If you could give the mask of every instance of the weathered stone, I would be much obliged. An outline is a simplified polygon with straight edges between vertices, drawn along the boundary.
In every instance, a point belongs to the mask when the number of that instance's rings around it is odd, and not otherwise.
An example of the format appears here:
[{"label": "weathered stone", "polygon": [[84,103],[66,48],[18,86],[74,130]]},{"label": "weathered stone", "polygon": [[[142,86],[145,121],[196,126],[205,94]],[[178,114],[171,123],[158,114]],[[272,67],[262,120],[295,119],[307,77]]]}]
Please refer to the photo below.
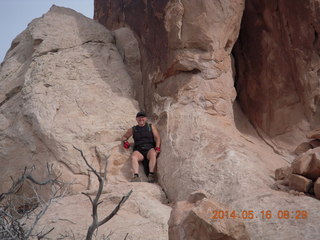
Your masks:
[{"label": "weathered stone", "polygon": [[296,159],[294,161],[292,164],[292,172],[298,174],[302,175],[313,180],[316,180],[319,176],[320,178],[320,150],[316,148],[307,152]]},{"label": "weathered stone", "polygon": [[289,187],[294,190],[307,193],[311,187],[313,183],[312,180],[309,179],[300,175],[295,174],[291,174],[289,178]]},{"label": "weathered stone", "polygon": [[318,198],[320,201],[320,178],[318,178],[316,182],[314,184],[314,191],[316,198]]},{"label": "weathered stone", "polygon": [[[97,232],[97,239],[105,239],[102,237],[111,234],[109,238],[116,239],[123,239],[168,240],[168,227],[167,223],[170,217],[171,207],[164,204],[166,199],[164,194],[160,187],[154,184],[144,183],[132,184],[124,183],[115,185],[109,184],[107,185],[100,199],[102,202],[98,208],[98,218],[100,220],[110,214],[125,194],[127,194],[132,188],[133,192],[129,198],[114,217],[104,225],[100,226]],[[88,198],[83,195],[74,195],[65,197],[53,203],[47,212],[36,226],[35,232],[45,229],[49,230],[54,227],[54,230],[46,236],[50,239],[60,239],[62,235],[67,235],[72,239],[85,239],[88,228],[92,221],[92,207]],[[89,194],[94,198],[95,191]]]},{"label": "weathered stone", "polygon": [[304,142],[299,145],[297,147],[294,151],[294,152],[296,155],[300,155],[305,152],[313,148],[311,144],[308,142]]},{"label": "weathered stone", "polygon": [[320,139],[320,129],[316,129],[312,131],[311,131],[308,133],[307,133],[306,137],[312,139]]},{"label": "weathered stone", "polygon": [[319,2],[311,0],[301,1],[289,1],[247,0],[242,22],[240,34],[234,52],[237,71],[237,90],[239,99],[246,114],[253,124],[261,128],[270,135],[283,140],[293,147],[305,140],[305,135],[309,130],[319,126],[320,121],[318,81],[320,72],[318,64],[320,60],[320,41],[318,36],[320,31],[320,23],[318,17],[320,13]]},{"label": "weathered stone", "polygon": [[283,168],[279,168],[275,170],[275,179],[278,180],[282,180],[286,178],[287,179],[291,173],[292,172],[292,168],[290,167],[281,167]]},{"label": "weathered stone", "polygon": [[[95,19],[112,30],[125,26],[131,28],[138,40],[141,54],[142,77],[144,92],[144,101],[140,102],[154,118],[162,136],[162,150],[158,163],[159,181],[171,201],[185,200],[193,192],[203,188],[210,196],[223,203],[228,203],[234,209],[249,209],[259,213],[262,209],[293,209],[298,206],[309,211],[319,207],[319,201],[304,196],[296,198],[289,194],[270,189],[274,182],[271,176],[277,168],[286,166],[293,158],[280,147],[290,149],[302,142],[301,138],[305,138],[305,129],[309,128],[308,122],[301,120],[303,128],[286,128],[287,121],[282,124],[282,117],[278,119],[278,115],[274,114],[270,118],[277,126],[276,132],[291,132],[282,146],[277,140],[269,137],[258,128],[253,128],[241,111],[235,98],[234,79],[235,71],[230,53],[238,33],[245,1],[238,0],[226,1],[212,1],[202,0],[197,2],[186,0],[145,1],[141,0],[125,2],[96,0]],[[307,220],[313,224],[307,225],[301,222],[286,222],[282,220],[264,221],[258,218],[253,221],[245,221],[246,227],[252,239],[303,238],[311,239],[318,237],[319,231],[315,231],[320,213],[316,213]],[[267,85],[273,80],[267,79],[265,89],[256,94],[259,97],[267,92],[275,100],[274,90],[266,91],[275,85]],[[265,103],[260,100],[251,111],[264,110]],[[286,96],[282,88],[278,95]],[[290,121],[301,121],[291,116]],[[295,105],[292,109],[288,107],[289,111],[295,111]],[[271,112],[265,111],[263,117]],[[257,72],[261,72],[260,65]],[[259,43],[249,44],[253,46]]]},{"label": "weathered stone", "polygon": [[115,41],[118,50],[122,58],[128,72],[133,81],[133,88],[135,97],[139,102],[143,102],[143,95],[144,97],[143,90],[141,68],[141,59],[138,42],[134,36],[133,32],[128,28],[121,28],[114,31]]},{"label": "weathered stone", "polygon": [[26,30],[16,37],[1,66],[0,73],[0,94],[8,97],[0,106],[0,126],[1,130],[0,149],[0,164],[7,167],[0,169],[1,183],[0,192],[7,190],[11,183],[10,176],[19,176],[21,170],[26,166],[37,165],[34,178],[41,179],[45,177],[45,170],[46,163],[53,163],[56,174],[61,174],[61,181],[74,183],[71,188],[75,192],[94,187],[95,181],[88,172],[87,168],[78,151],[72,147],[75,146],[82,149],[90,163],[97,169],[103,169],[104,165],[96,155],[96,148],[103,148],[106,154],[113,152],[119,156],[118,149],[120,145],[119,138],[127,125],[135,125],[134,117],[139,108],[137,103],[133,98],[133,83],[113,42],[113,36],[107,29],[100,24],[70,9],[53,6],[49,12],[31,22]]},{"label": "weathered stone", "polygon": [[240,240],[250,239],[249,235],[246,230],[245,225],[240,220],[227,217],[223,217],[220,219],[212,219],[215,212],[223,211],[223,213],[230,212],[229,209],[216,202],[211,199],[204,198],[193,203],[186,201],[177,202],[173,208],[168,224],[169,224],[169,240],[177,240],[181,239],[190,240],[203,239],[201,240],[222,239],[242,239]]},{"label": "weathered stone", "polygon": [[276,190],[287,191],[289,191],[289,179],[284,179],[286,180],[277,180],[273,186]]},{"label": "weathered stone", "polygon": [[312,148],[316,148],[320,146],[320,140],[319,139],[315,139],[309,142],[312,147]]},{"label": "weathered stone", "polygon": [[308,153],[306,153],[298,157],[293,161],[292,166],[292,173],[297,174],[303,175],[305,176],[309,170],[310,164],[312,159],[312,155]]}]

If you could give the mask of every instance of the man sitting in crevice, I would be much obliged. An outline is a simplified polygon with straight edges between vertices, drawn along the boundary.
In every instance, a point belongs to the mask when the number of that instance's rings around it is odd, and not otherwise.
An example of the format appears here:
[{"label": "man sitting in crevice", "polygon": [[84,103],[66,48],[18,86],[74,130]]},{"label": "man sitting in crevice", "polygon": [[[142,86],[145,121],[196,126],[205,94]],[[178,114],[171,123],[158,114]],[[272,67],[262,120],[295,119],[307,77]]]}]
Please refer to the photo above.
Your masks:
[{"label": "man sitting in crevice", "polygon": [[161,142],[160,135],[158,131],[154,125],[147,123],[147,115],[143,112],[138,112],[136,116],[137,125],[127,130],[121,139],[123,143],[124,148],[128,149],[130,146],[128,139],[133,135],[134,143],[133,152],[131,156],[131,160],[132,168],[134,175],[131,181],[134,182],[141,182],[141,179],[139,175],[139,162],[143,162],[145,172],[148,177],[148,182],[152,183],[155,182],[155,177],[154,173],[156,165],[157,156],[160,152],[160,146]]}]

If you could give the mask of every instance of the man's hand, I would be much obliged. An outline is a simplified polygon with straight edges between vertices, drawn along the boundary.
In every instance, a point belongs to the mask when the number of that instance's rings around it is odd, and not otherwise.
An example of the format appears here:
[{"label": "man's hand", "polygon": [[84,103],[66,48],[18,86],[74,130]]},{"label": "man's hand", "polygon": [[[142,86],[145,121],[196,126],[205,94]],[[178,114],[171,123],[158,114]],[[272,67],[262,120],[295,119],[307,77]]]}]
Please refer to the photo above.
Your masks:
[{"label": "man's hand", "polygon": [[130,143],[127,141],[123,141],[123,146],[125,149],[129,149],[130,147]]},{"label": "man's hand", "polygon": [[161,152],[161,151],[160,147],[156,147],[154,148],[157,154]]}]

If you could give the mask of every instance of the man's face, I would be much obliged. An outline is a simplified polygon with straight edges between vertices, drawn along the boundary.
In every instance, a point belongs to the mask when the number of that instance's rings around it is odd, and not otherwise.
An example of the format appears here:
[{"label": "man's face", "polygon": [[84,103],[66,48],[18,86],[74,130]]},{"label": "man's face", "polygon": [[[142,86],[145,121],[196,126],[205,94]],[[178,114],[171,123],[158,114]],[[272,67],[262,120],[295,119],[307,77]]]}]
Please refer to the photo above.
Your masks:
[{"label": "man's face", "polygon": [[147,117],[137,117],[136,119],[139,126],[144,126],[147,120]]}]

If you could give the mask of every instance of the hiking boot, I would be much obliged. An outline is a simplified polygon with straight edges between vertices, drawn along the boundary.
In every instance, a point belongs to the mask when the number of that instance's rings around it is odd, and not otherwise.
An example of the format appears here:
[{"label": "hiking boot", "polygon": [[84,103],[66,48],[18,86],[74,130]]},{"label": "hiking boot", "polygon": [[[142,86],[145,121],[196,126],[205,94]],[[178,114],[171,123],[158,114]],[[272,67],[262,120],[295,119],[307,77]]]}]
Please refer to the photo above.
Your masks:
[{"label": "hiking boot", "polygon": [[155,178],[154,174],[149,174],[148,177],[148,182],[150,183],[154,183],[155,182]]},{"label": "hiking boot", "polygon": [[139,176],[134,175],[132,179],[131,178],[130,182],[141,182],[141,180]]}]

